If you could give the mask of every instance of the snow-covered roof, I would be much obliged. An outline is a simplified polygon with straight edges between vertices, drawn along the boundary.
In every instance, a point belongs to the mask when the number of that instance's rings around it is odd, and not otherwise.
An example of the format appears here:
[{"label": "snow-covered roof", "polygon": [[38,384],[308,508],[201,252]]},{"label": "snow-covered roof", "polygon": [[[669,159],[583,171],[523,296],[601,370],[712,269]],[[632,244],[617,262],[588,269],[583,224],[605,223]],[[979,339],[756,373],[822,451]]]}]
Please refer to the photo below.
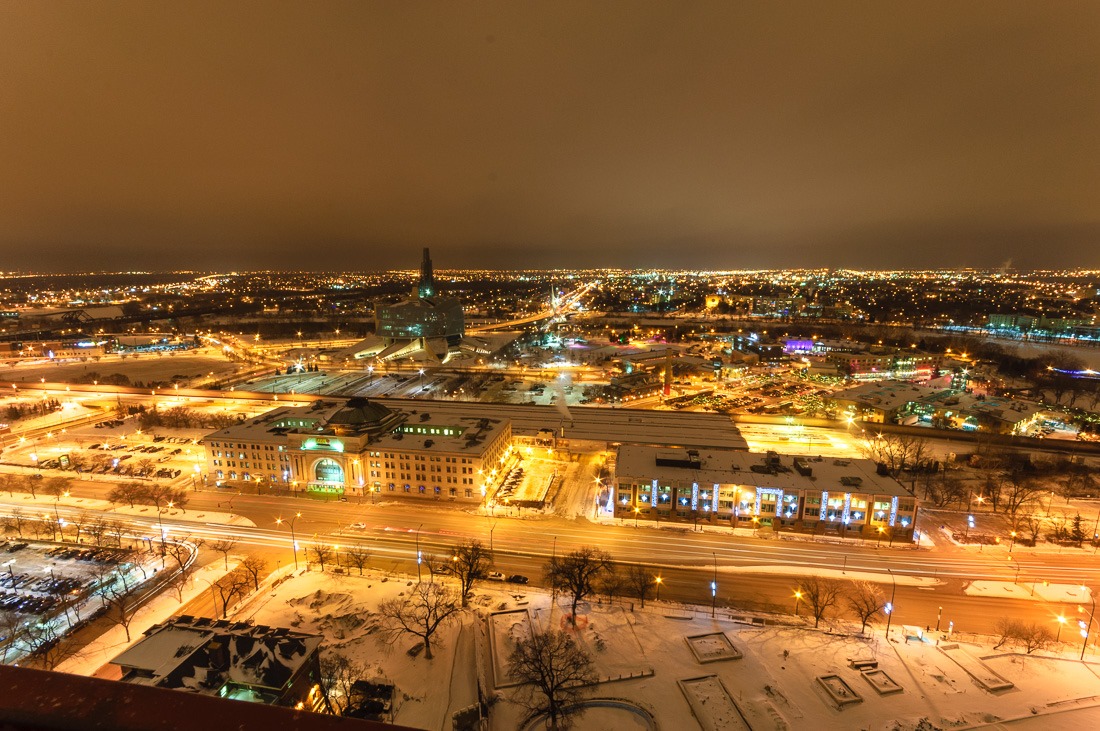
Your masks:
[{"label": "snow-covered roof", "polygon": [[321,636],[265,626],[189,617],[184,616],[156,625],[146,632],[145,638],[111,661],[127,672],[124,680],[162,687],[180,689],[215,695],[227,683],[278,691],[283,689],[317,651],[322,640]]},{"label": "snow-covered roof", "polygon": [[840,459],[784,456],[771,452],[763,454],[729,450],[691,450],[625,445],[619,448],[616,469],[618,480],[647,482],[656,478],[666,484],[670,482],[751,486],[789,491],[839,491],[904,497],[912,495],[902,484],[887,475],[879,475],[875,461],[864,459]]}]

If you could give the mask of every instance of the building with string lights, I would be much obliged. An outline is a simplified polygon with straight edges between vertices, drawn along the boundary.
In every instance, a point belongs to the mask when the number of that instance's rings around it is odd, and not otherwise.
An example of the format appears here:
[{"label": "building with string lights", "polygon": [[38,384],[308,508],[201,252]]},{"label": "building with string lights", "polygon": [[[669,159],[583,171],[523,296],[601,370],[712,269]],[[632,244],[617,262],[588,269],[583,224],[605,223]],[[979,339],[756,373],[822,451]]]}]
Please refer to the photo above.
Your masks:
[{"label": "building with string lights", "polygon": [[621,519],[703,523],[771,531],[789,531],[886,540],[912,540],[919,505],[915,496],[899,482],[881,471],[872,460],[782,456],[774,452],[763,454],[729,450],[672,449],[626,444],[618,449],[614,491],[603,510]]}]

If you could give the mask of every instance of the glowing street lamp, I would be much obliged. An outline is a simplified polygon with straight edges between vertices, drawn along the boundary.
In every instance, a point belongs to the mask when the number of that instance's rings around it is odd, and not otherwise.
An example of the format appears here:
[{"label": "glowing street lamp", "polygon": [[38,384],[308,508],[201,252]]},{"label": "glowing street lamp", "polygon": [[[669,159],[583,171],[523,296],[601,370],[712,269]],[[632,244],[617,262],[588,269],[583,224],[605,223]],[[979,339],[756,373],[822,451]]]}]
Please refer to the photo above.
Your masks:
[{"label": "glowing street lamp", "polygon": [[[1095,596],[1090,593],[1091,598],[1091,611],[1088,613],[1089,617],[1087,625],[1083,620],[1078,620],[1078,624],[1081,629],[1080,634],[1084,639],[1080,659],[1083,662],[1091,630],[1091,626],[1093,622],[1096,608]],[[1078,609],[1078,613],[1085,613],[1085,608],[1079,604]],[[1088,590],[1083,584],[1081,588],[1083,592]]]},{"label": "glowing street lamp", "polygon": [[660,591],[663,580],[659,574],[654,580],[656,585],[656,600],[660,602]]},{"label": "glowing street lamp", "polygon": [[1060,641],[1060,634],[1067,621],[1066,617],[1064,615],[1060,615],[1055,618],[1058,623],[1058,627],[1056,635],[1056,643]]},{"label": "glowing street lamp", "polygon": [[[297,519],[301,517],[301,513],[299,511],[295,516],[288,521],[292,538],[292,549],[294,558],[295,570],[298,570],[297,551],[298,546],[294,530],[294,524]],[[281,526],[284,522],[281,517],[276,519],[276,524]]]},{"label": "glowing street lamp", "polygon": [[889,640],[890,627],[895,607],[894,604],[896,592],[896,580],[894,575],[892,569],[888,569],[891,578],[892,584],[891,600],[886,605],[884,609],[887,614],[888,618],[886,629],[886,638]]},{"label": "glowing street lamp", "polygon": [[419,533],[423,524],[421,524],[416,530],[416,556],[418,575],[418,584],[422,582],[422,573],[421,575],[422,555],[419,546]]},{"label": "glowing street lamp", "polygon": [[799,604],[803,596],[803,594],[801,590],[796,589],[794,593],[795,601],[794,609],[794,613],[795,617],[799,617]]},{"label": "glowing street lamp", "polygon": [[716,617],[716,606],[717,582],[717,564],[716,553],[712,553],[712,557],[714,561],[714,572],[711,584],[712,602],[712,618]]}]

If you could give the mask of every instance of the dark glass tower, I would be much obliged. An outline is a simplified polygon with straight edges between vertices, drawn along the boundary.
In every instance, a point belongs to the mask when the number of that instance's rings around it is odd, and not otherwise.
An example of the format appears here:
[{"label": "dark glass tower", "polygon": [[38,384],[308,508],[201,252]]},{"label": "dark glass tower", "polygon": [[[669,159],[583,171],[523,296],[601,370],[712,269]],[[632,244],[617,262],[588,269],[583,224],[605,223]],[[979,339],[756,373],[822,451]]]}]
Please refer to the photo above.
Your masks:
[{"label": "dark glass tower", "polygon": [[432,268],[432,264],[428,248],[424,248],[420,272],[420,277],[417,289],[417,295],[423,299],[431,298],[435,296],[436,290]]}]

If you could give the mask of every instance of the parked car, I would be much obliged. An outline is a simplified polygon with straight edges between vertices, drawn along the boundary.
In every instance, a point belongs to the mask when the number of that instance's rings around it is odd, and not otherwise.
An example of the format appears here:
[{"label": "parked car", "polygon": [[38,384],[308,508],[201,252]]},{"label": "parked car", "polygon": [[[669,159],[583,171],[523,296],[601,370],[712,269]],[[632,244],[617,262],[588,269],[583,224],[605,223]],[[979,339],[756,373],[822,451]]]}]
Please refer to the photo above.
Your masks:
[{"label": "parked car", "polygon": [[494,581],[505,581],[505,576],[502,572],[496,571],[490,571],[486,576],[487,580]]},{"label": "parked car", "polygon": [[509,583],[520,584],[528,584],[529,580],[526,576],[516,574],[508,577],[507,580]]}]

